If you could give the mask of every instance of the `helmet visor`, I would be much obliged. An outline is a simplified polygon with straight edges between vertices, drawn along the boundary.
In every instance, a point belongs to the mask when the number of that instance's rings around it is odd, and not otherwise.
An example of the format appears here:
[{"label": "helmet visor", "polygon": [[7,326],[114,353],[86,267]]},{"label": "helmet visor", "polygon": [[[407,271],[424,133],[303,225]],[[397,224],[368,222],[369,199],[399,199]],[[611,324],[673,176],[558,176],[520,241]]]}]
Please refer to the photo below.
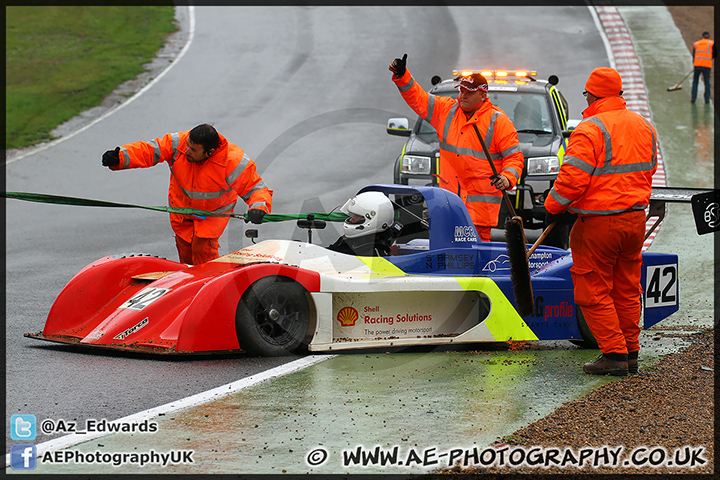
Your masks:
[{"label": "helmet visor", "polygon": [[344,222],[352,225],[355,225],[364,223],[365,219],[365,217],[364,216],[355,214],[349,217]]}]

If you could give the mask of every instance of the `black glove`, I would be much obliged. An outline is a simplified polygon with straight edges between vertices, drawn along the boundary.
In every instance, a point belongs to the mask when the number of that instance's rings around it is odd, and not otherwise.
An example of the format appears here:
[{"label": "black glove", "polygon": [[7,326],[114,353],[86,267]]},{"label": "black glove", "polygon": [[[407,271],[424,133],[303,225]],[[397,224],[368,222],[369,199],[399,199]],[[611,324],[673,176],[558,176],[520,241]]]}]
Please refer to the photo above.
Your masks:
[{"label": "black glove", "polygon": [[256,209],[251,209],[247,212],[245,220],[246,224],[248,221],[254,224],[258,224],[262,223],[262,219],[266,214],[266,212],[260,209],[254,208]]},{"label": "black glove", "polygon": [[546,212],[545,219],[545,226],[549,225],[552,221],[557,221],[559,225],[571,225],[576,221],[577,215],[567,211],[557,215]]},{"label": "black glove", "polygon": [[402,59],[398,58],[394,59],[392,63],[389,65],[389,69],[396,77],[401,77],[405,74],[406,70],[406,64],[407,54],[403,55]]},{"label": "black glove", "polygon": [[102,165],[108,167],[117,165],[120,161],[119,156],[120,148],[119,146],[114,150],[109,150],[104,153],[102,157]]},{"label": "black glove", "polygon": [[559,224],[563,215],[564,214],[554,214],[547,212],[546,211],[545,218],[545,228],[553,222],[557,220]]}]

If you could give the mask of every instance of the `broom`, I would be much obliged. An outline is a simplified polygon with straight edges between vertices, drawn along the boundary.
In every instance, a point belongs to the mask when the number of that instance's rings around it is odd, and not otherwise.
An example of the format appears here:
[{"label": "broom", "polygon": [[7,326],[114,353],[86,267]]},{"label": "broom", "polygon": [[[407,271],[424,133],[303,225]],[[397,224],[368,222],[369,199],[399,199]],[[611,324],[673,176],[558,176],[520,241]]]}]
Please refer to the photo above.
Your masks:
[{"label": "broom", "polygon": [[[505,223],[505,233],[506,245],[510,266],[511,279],[518,313],[523,317],[532,316],[534,309],[534,299],[529,268],[529,264],[522,218],[517,215],[506,191],[502,190],[502,194],[511,216]],[[487,147],[476,125],[472,124],[474,128],[494,175],[499,175],[492,160]]]},{"label": "broom", "polygon": [[682,83],[692,74],[694,70],[691,70],[685,77],[676,84],[672,86],[667,88],[667,91],[674,91],[678,90],[682,88]]}]

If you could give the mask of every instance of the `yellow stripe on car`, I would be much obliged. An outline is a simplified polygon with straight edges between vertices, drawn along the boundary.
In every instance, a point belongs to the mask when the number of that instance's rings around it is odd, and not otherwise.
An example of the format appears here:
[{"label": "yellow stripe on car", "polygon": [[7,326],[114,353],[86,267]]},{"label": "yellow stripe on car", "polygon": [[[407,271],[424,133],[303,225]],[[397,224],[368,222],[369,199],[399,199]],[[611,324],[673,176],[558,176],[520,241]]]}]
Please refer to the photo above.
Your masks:
[{"label": "yellow stripe on car", "polygon": [[490,298],[491,308],[489,316],[483,323],[488,329],[496,341],[527,340],[539,340],[536,335],[518,314],[515,308],[492,279],[485,277],[457,277],[456,279],[463,289],[482,292]]},{"label": "yellow stripe on car", "polygon": [[390,276],[407,276],[407,274],[392,263],[381,257],[369,257],[357,256],[356,258],[364,263],[367,267],[371,269],[373,273],[364,277],[368,278]]}]

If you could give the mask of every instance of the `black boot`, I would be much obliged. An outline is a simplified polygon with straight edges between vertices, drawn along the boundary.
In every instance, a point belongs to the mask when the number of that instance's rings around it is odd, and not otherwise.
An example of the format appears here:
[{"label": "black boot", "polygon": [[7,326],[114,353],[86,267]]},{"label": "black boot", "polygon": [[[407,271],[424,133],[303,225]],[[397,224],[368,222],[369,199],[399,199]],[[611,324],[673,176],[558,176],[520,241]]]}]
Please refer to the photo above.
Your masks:
[{"label": "black boot", "polygon": [[585,373],[597,375],[605,375],[607,374],[619,376],[624,376],[628,374],[628,354],[612,353],[605,354],[602,354],[594,363],[585,363],[583,369]]},{"label": "black boot", "polygon": [[634,351],[636,352],[628,352],[628,373],[631,374],[637,374],[638,372],[638,357],[639,351]]}]

